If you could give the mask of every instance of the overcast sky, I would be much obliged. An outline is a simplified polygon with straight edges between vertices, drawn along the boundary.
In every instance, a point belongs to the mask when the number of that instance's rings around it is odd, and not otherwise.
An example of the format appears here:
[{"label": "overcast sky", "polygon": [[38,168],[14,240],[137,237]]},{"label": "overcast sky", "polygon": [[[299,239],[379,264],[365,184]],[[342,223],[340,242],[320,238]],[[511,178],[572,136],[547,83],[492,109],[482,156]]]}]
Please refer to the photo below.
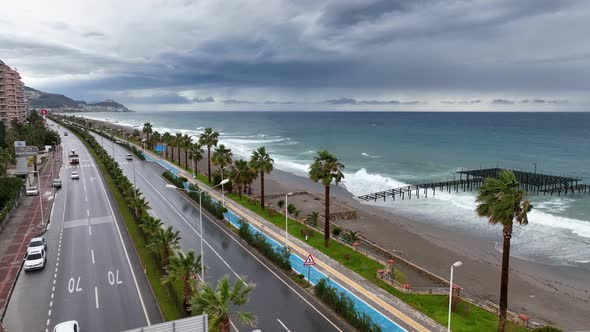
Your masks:
[{"label": "overcast sky", "polygon": [[162,0],[40,1],[3,1],[0,16],[0,59],[19,70],[28,86],[89,101],[111,98],[139,110],[262,109],[427,110],[587,110],[590,100],[590,1],[556,0],[447,0],[306,0],[218,1]]}]

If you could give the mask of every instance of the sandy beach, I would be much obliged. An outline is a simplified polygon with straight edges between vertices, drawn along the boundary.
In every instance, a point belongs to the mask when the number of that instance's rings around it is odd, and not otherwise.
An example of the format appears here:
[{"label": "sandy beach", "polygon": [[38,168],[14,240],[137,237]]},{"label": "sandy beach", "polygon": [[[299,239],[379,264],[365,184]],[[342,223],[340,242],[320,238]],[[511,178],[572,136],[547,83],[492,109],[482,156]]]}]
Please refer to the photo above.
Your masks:
[{"label": "sandy beach", "polygon": [[[455,273],[456,283],[469,293],[480,298],[497,302],[499,292],[501,253],[495,249],[495,243],[501,240],[501,230],[497,227],[497,238],[493,239],[481,237],[462,231],[446,229],[432,221],[416,220],[395,214],[395,209],[386,209],[361,203],[342,186],[332,188],[332,200],[357,210],[357,219],[336,222],[348,229],[357,231],[381,246],[396,253],[444,278],[448,278],[450,265],[459,259],[465,264]],[[590,330],[590,264],[585,264],[574,267],[546,265],[512,257],[509,290],[509,310],[518,313],[522,313],[570,331]],[[320,184],[312,183],[309,179],[275,169],[266,179],[265,191],[267,195],[298,191],[308,191],[323,197],[323,188]],[[124,127],[108,122],[101,122],[104,126],[115,127],[130,131],[141,128]],[[206,171],[206,157],[198,164],[198,171]],[[256,181],[253,186],[255,196],[259,193],[259,182]],[[390,202],[394,208],[396,203]]]}]

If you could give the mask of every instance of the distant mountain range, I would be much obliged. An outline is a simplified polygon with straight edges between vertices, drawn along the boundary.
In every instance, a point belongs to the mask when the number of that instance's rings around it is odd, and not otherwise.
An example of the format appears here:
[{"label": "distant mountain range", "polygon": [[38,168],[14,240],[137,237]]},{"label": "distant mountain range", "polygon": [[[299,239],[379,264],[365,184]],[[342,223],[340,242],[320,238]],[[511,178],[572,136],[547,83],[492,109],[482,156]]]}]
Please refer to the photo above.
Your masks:
[{"label": "distant mountain range", "polygon": [[85,101],[80,101],[74,100],[64,95],[49,93],[38,90],[25,86],[24,89],[25,94],[29,108],[47,108],[61,111],[84,112],[133,112],[123,105],[112,100],[107,100],[99,102],[95,102],[89,103]]}]

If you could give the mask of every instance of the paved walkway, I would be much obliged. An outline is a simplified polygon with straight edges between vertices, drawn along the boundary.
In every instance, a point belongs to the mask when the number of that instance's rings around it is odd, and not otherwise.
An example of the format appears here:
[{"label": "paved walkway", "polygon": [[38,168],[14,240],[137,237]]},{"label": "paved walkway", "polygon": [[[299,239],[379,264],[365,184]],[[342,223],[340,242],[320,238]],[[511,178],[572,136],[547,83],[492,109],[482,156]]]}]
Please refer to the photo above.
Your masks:
[{"label": "paved walkway", "polygon": [[[5,311],[13,288],[19,275],[28,244],[31,238],[44,233],[50,216],[54,194],[52,187],[53,175],[58,174],[61,163],[61,159],[58,153],[54,160],[52,152],[47,162],[40,173],[40,184],[39,188],[40,194],[37,196],[24,196],[18,201],[18,205],[12,212],[11,216],[7,219],[5,224],[0,233],[0,318],[4,317]],[[0,323],[0,331],[4,330]]]},{"label": "paved walkway", "polygon": [[[405,328],[412,331],[442,331],[446,329],[429,317],[417,311],[408,305],[362,277],[343,266],[329,257],[300,240],[293,237],[289,237],[289,246],[297,255],[304,258],[310,253],[315,257],[316,267],[321,270],[333,280],[337,281],[358,297],[368,303]],[[253,212],[226,198],[225,205],[240,217],[244,219],[280,243],[284,242],[284,233],[275,225],[267,221]],[[216,199],[221,201],[221,194],[209,188],[209,186],[197,180],[192,180],[192,175],[172,164],[165,161],[160,157],[148,152],[153,159],[158,159],[160,163],[165,162],[171,167],[179,169],[178,174],[188,179],[191,183],[196,184]]]}]

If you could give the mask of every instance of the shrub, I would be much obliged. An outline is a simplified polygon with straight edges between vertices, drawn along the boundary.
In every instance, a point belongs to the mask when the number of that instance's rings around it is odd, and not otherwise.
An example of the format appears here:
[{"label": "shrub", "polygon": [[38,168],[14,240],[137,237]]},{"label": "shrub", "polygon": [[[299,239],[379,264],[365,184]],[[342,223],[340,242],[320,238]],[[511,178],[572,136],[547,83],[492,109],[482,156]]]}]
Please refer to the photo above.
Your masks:
[{"label": "shrub", "polygon": [[278,207],[282,209],[284,207],[285,201],[281,199],[281,201],[280,199],[277,203]]},{"label": "shrub", "polygon": [[289,214],[293,214],[296,210],[296,206],[292,204],[288,204],[287,209],[287,210]]},{"label": "shrub", "polygon": [[349,260],[351,257],[349,253],[345,253],[343,256],[343,257],[345,260]]},{"label": "shrub", "polygon": [[[203,192],[201,197],[202,201],[203,208],[209,212],[219,220],[223,220],[224,214],[227,210],[221,203],[216,201],[212,199],[210,195],[204,192]],[[190,183],[188,189],[192,191],[187,194],[193,201],[199,204],[199,193],[198,195],[199,188],[191,184]],[[192,192],[196,190],[198,192]]]},{"label": "shrub", "polygon": [[353,231],[349,231],[343,235],[343,240],[349,243],[352,243],[358,240],[359,238],[358,232]]},{"label": "shrub", "polygon": [[341,234],[342,230],[343,229],[337,226],[336,226],[332,228],[332,234],[335,236],[339,236]]},{"label": "shrub", "polygon": [[343,291],[339,291],[335,288],[329,285],[326,279],[322,279],[314,286],[315,293],[320,299],[334,310],[360,332],[381,332],[382,330],[380,326],[373,322],[371,318],[364,313],[360,313],[356,311],[353,300]]},{"label": "shrub", "polygon": [[280,249],[275,249],[271,244],[267,242],[265,236],[259,233],[254,233],[247,222],[240,220],[240,226],[238,230],[238,233],[242,238],[263,255],[269,259],[279,267],[287,271],[291,271],[291,264],[289,260],[290,256],[290,252],[287,248],[283,247]]},{"label": "shrub", "polygon": [[312,237],[314,235],[315,231],[311,229],[307,228],[302,228],[300,232],[301,236],[304,237]]}]

